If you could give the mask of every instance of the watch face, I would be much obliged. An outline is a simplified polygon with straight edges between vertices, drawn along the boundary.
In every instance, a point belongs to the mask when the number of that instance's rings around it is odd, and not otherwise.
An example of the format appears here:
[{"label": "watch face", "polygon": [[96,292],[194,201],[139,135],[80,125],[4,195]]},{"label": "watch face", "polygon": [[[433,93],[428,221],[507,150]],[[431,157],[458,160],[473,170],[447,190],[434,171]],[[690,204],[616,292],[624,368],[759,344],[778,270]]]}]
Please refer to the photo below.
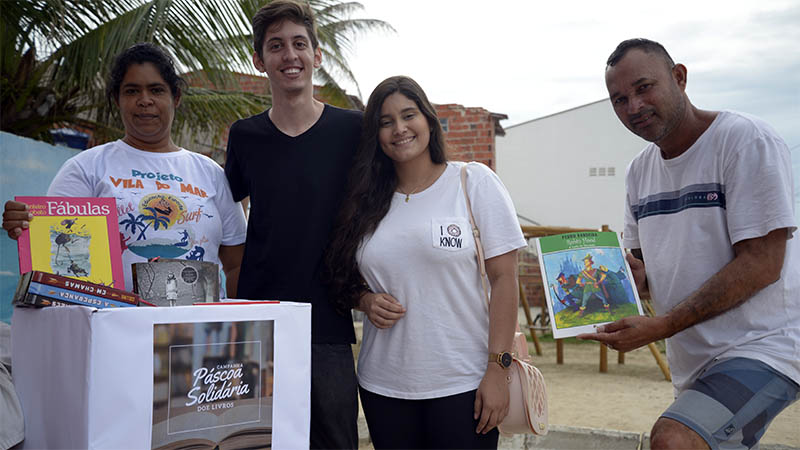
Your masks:
[{"label": "watch face", "polygon": [[504,352],[504,353],[500,355],[500,361],[503,367],[508,368],[511,364],[513,359],[511,354],[507,352]]}]

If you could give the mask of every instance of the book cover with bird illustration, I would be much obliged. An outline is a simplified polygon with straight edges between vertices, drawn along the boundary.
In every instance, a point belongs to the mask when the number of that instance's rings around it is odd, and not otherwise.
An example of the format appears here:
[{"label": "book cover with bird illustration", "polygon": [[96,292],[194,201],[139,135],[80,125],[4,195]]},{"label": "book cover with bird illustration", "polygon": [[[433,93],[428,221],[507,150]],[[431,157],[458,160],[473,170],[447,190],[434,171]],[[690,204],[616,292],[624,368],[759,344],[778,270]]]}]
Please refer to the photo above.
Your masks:
[{"label": "book cover with bird illustration", "polygon": [[615,232],[575,232],[538,238],[536,242],[550,321],[554,338],[558,339],[575,336],[581,333],[594,332],[596,327],[632,315],[642,315],[643,311],[628,263]]},{"label": "book cover with bird illustration", "polygon": [[37,270],[119,289],[125,289],[117,215],[115,198],[40,197],[17,196],[15,200],[26,204],[29,211],[34,217],[18,239],[18,246],[20,273],[24,274],[32,270]]}]

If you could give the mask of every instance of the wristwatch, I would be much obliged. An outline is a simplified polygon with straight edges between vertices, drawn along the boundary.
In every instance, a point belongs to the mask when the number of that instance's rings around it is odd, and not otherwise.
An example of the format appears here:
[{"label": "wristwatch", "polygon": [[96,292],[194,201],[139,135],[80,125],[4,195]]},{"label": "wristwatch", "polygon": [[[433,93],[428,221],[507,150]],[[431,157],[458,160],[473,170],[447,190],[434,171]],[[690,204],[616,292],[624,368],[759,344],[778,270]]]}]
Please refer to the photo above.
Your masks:
[{"label": "wristwatch", "polygon": [[489,353],[488,362],[495,362],[500,365],[504,369],[508,369],[511,365],[513,358],[511,353],[507,352],[500,353]]}]

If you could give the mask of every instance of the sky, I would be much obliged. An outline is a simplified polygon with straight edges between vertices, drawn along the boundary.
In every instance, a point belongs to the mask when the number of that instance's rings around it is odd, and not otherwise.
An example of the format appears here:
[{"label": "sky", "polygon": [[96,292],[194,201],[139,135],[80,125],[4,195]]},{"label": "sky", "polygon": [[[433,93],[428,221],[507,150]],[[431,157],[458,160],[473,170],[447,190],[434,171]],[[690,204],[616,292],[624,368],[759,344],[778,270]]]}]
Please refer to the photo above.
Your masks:
[{"label": "sky", "polygon": [[[603,77],[606,59],[620,41],[634,37],[645,37],[662,43],[676,62],[685,64],[688,70],[687,92],[695,107],[712,110],[731,109],[759,116],[771,124],[783,137],[792,151],[798,218],[800,212],[800,0],[725,1],[707,0],[674,0],[667,2],[487,0],[408,0],[401,2],[381,0],[359,0],[365,8],[353,17],[381,19],[392,25],[397,32],[372,32],[358,37],[348,59],[365,102],[374,87],[386,77],[402,74],[416,79],[433,103],[457,103],[510,116],[500,124],[508,126],[590,103],[608,97]],[[357,88],[345,84],[352,93]]]}]

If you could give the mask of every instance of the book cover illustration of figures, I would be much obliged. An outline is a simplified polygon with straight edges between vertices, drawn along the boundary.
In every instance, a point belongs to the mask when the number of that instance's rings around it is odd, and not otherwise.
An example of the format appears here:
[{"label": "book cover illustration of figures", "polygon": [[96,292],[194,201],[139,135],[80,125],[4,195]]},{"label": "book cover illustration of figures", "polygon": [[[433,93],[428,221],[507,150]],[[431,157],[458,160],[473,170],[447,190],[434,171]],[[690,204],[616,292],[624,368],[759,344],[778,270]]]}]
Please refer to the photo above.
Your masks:
[{"label": "book cover illustration of figures", "polygon": [[634,285],[632,275],[615,232],[578,232],[537,238],[537,248],[553,335],[556,339],[575,336],[581,333],[594,332],[597,325],[615,321],[627,316],[644,314]]},{"label": "book cover illustration of figures", "polygon": [[153,418],[151,448],[163,450],[194,449],[254,449],[271,448],[274,362],[274,320],[257,321],[154,324],[154,359]]},{"label": "book cover illustration of figures", "polygon": [[139,294],[141,298],[157,306],[172,306],[191,305],[197,302],[219,302],[220,294],[219,267],[216,263],[192,260],[162,258],[151,262],[132,263],[133,291]]},{"label": "book cover illustration of figures", "polygon": [[29,211],[34,217],[29,226],[18,239],[20,274],[35,270],[73,278],[120,289],[125,289],[121,255],[120,238],[116,215],[116,204],[114,198],[26,197],[19,196],[14,199],[27,204]]}]

